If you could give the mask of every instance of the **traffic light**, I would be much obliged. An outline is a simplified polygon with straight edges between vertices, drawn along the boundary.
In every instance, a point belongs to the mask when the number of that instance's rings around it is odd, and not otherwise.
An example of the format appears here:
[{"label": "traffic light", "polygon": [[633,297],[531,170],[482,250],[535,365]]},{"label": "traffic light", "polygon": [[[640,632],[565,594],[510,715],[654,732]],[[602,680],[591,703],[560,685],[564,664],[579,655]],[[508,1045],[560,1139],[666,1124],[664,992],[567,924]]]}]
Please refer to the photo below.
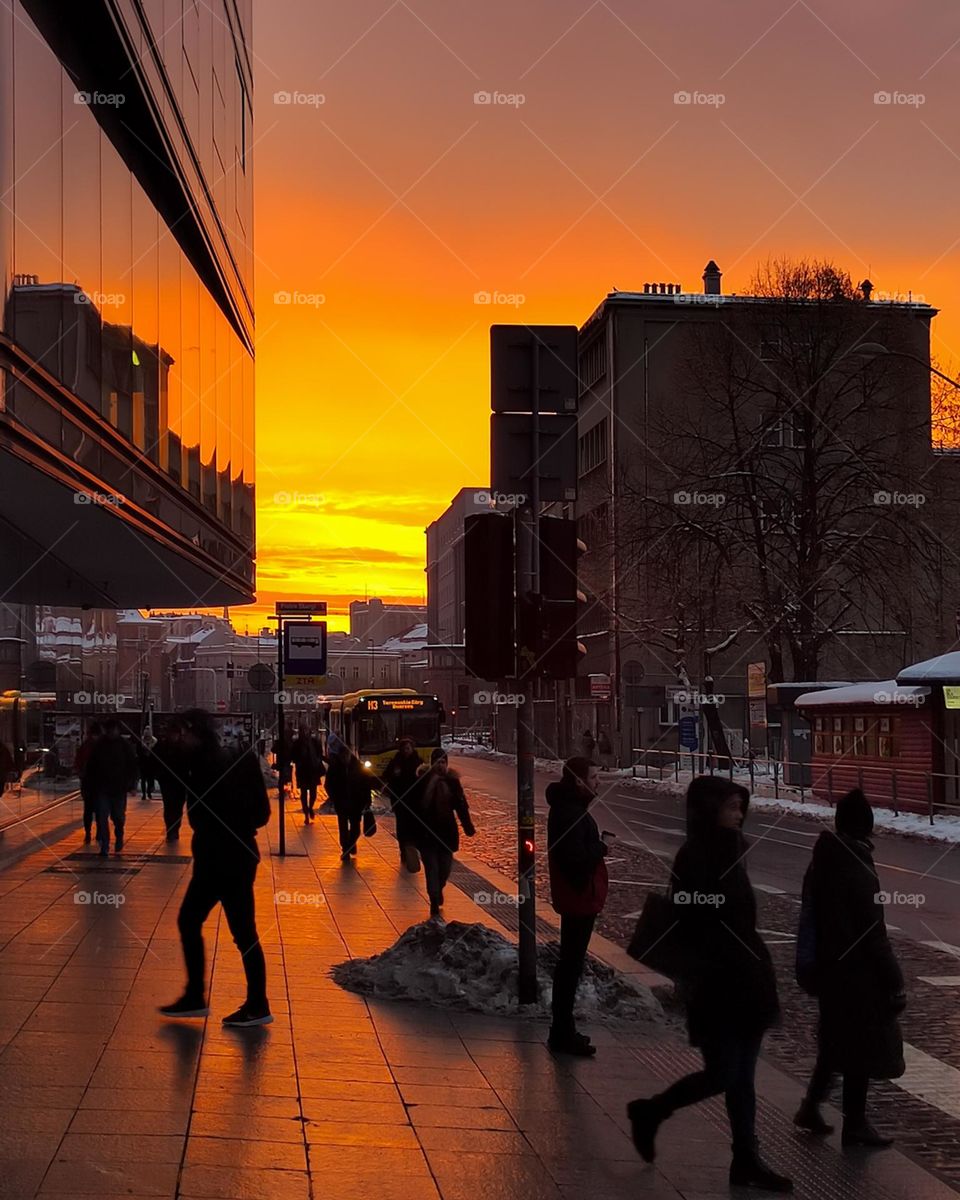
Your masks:
[{"label": "traffic light", "polygon": [[568,679],[576,676],[578,662],[585,651],[577,636],[578,609],[585,598],[578,587],[577,560],[586,548],[577,537],[575,520],[545,517],[539,521],[539,566],[540,592],[523,597],[520,608],[519,656],[521,662],[531,674],[554,679]]},{"label": "traffic light", "polygon": [[513,677],[515,673],[514,612],[513,522],[510,517],[493,513],[482,513],[469,515],[464,522],[465,660],[467,672],[475,677],[492,681]]}]

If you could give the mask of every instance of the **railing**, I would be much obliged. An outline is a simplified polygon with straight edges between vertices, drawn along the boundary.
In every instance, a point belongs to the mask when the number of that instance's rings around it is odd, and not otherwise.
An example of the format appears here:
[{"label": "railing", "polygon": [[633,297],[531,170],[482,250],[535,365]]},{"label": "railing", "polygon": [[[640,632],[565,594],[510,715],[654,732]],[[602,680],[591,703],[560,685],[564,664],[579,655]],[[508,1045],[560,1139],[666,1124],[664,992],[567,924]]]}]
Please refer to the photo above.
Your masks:
[{"label": "railing", "polygon": [[[780,798],[782,788],[798,792],[802,802],[807,792],[825,794],[832,803],[855,783],[868,794],[882,792],[882,800],[875,798],[874,803],[888,802],[895,815],[901,814],[905,792],[919,793],[931,825],[938,812],[960,816],[960,799],[947,799],[948,794],[960,797],[960,781],[957,777],[938,772],[912,770],[896,766],[886,767],[849,760],[842,760],[814,771],[813,763],[759,755],[721,756],[712,751],[682,751],[653,748],[633,748],[631,770],[633,777],[657,778],[660,782],[671,775],[676,783],[687,774],[722,774],[749,779],[750,790]],[[813,776],[810,784],[785,783],[784,767],[796,767],[801,778],[808,772]],[[846,780],[843,784],[835,783],[835,775],[842,773]],[[944,798],[937,799],[937,791],[942,791]],[[914,798],[909,802],[914,805],[922,802]],[[937,780],[942,780],[942,788],[937,787]]]},{"label": "railing", "polygon": [[0,834],[42,816],[76,800],[78,793],[78,784],[76,778],[65,778],[57,781],[43,780],[43,786],[33,786],[32,782],[25,784],[18,780],[8,784],[0,797]]}]

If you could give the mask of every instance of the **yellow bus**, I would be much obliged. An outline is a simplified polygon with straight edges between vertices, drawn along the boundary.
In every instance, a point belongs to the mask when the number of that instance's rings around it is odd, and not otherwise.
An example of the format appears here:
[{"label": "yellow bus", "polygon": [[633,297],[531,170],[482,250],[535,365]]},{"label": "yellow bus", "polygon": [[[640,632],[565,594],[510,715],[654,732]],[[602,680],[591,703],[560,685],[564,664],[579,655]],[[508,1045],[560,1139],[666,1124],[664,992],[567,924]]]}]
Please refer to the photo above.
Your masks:
[{"label": "yellow bus", "polygon": [[441,725],[445,719],[443,707],[435,695],[419,693],[412,689],[368,689],[339,696],[322,696],[318,702],[318,710],[329,735],[334,734],[355,753],[367,769],[379,776],[396,751],[401,738],[411,738],[422,761],[429,763],[432,751],[441,745]]}]

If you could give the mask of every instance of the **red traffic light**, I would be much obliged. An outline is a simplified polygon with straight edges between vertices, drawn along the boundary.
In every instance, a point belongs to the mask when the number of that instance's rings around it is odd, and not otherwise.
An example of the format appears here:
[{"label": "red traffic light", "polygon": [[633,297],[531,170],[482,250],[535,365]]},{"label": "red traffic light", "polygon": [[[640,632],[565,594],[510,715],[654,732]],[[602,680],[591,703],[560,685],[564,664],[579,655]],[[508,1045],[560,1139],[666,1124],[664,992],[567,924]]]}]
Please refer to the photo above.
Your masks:
[{"label": "red traffic light", "polygon": [[523,842],[523,849],[525,853],[533,855],[535,850],[535,844],[533,839],[529,838],[525,838]]}]

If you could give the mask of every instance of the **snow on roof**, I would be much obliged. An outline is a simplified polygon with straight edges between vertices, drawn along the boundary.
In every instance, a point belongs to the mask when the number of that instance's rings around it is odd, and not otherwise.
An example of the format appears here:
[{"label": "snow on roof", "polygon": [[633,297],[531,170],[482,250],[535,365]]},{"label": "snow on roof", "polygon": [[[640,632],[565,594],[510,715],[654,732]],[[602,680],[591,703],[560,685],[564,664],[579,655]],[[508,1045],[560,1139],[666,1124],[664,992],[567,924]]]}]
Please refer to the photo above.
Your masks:
[{"label": "snow on roof", "polygon": [[960,683],[960,651],[951,651],[930,659],[913,664],[903,669],[897,676],[897,682],[908,684],[923,683]]},{"label": "snow on roof", "polygon": [[795,703],[797,708],[806,708],[847,705],[921,705],[930,693],[930,688],[915,686],[899,686],[895,680],[865,682],[837,688],[808,692],[798,697]]},{"label": "snow on roof", "polygon": [[425,622],[413,626],[402,634],[386,639],[380,648],[389,651],[397,651],[423,649],[428,640],[428,627]]}]

